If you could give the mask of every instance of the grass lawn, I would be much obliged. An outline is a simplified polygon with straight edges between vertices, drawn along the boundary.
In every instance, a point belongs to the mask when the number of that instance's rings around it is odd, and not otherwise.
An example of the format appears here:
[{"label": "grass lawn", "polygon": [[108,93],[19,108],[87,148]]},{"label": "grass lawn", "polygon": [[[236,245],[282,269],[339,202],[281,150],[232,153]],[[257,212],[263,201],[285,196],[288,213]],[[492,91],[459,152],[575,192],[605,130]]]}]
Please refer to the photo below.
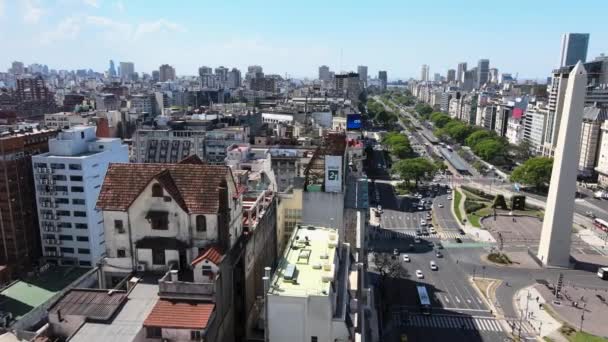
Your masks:
[{"label": "grass lawn", "polygon": [[454,210],[459,221],[461,224],[463,221],[462,214],[460,210],[460,203],[462,200],[462,195],[459,190],[455,189],[454,192],[454,198],[453,200]]},{"label": "grass lawn", "polygon": [[608,339],[589,334],[589,333],[577,331],[576,329],[571,326],[564,324],[560,329],[560,333],[568,339],[568,341],[575,342],[604,342],[608,341]]},{"label": "grass lawn", "polygon": [[482,218],[475,213],[472,213],[467,215],[467,218],[469,222],[473,227],[477,228],[481,228],[480,219]]}]

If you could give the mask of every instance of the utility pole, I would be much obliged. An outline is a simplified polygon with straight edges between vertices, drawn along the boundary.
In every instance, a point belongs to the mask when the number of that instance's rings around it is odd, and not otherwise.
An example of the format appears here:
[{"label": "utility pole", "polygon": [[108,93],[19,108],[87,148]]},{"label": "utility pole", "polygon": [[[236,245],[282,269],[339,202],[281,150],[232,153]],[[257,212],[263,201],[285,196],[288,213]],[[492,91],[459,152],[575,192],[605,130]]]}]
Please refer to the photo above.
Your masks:
[{"label": "utility pole", "polygon": [[579,331],[582,332],[583,330],[584,315],[586,306],[586,303],[584,303],[583,306],[581,316]]}]

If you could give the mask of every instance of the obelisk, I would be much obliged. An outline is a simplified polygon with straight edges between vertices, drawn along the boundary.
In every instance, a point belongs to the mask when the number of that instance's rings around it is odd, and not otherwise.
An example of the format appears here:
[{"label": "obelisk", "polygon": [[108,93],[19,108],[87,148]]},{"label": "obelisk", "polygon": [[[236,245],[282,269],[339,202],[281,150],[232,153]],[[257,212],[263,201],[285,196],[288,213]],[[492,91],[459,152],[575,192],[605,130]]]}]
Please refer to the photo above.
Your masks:
[{"label": "obelisk", "polygon": [[563,108],[555,150],[553,167],[545,211],[539,247],[537,256],[545,266],[554,267],[569,267],[570,251],[576,188],[576,182],[579,158],[580,134],[586,93],[587,73],[582,63],[578,62],[568,76]]}]

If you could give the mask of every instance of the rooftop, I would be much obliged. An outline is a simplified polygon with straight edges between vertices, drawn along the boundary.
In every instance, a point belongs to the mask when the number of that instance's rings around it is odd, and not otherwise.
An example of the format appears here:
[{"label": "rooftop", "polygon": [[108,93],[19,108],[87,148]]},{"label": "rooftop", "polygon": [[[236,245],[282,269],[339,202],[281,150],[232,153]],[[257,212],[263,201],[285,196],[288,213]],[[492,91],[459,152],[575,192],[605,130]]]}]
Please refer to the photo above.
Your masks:
[{"label": "rooftop", "polygon": [[205,329],[215,308],[215,303],[180,300],[175,300],[159,299],[154,307],[143,323],[144,327],[158,327],[184,329]]},{"label": "rooftop", "polygon": [[297,227],[291,237],[285,252],[280,261],[277,271],[273,277],[269,293],[272,295],[300,297],[314,296],[327,296],[330,292],[330,285],[334,278],[335,270],[334,262],[338,240],[338,234],[336,230],[331,228],[301,225]]},{"label": "rooftop", "polygon": [[12,313],[15,320],[17,320],[32,310],[41,305],[65,288],[89,270],[84,269],[65,267],[53,267],[35,277],[17,281],[4,288],[0,293],[0,307],[2,307],[2,311],[7,311]]},{"label": "rooftop", "polygon": [[73,289],[68,292],[53,305],[49,310],[50,313],[61,313],[61,315],[68,315],[85,316],[88,320],[103,321],[109,320],[120,307],[127,299],[127,293],[124,291],[113,291],[94,289]]}]

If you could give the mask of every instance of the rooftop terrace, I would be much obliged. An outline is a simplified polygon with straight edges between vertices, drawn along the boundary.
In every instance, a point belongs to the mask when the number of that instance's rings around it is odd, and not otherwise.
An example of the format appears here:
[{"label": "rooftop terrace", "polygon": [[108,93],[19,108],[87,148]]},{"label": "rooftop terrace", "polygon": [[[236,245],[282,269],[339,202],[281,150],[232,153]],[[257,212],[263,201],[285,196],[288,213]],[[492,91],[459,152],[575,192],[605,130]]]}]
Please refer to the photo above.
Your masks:
[{"label": "rooftop terrace", "polygon": [[335,266],[336,247],[338,243],[338,234],[335,229],[323,227],[309,226],[302,225],[297,227],[291,237],[285,252],[280,261],[277,271],[273,277],[270,290],[270,295],[302,297],[311,296],[327,296],[330,292],[330,284],[334,279],[336,271]]}]

